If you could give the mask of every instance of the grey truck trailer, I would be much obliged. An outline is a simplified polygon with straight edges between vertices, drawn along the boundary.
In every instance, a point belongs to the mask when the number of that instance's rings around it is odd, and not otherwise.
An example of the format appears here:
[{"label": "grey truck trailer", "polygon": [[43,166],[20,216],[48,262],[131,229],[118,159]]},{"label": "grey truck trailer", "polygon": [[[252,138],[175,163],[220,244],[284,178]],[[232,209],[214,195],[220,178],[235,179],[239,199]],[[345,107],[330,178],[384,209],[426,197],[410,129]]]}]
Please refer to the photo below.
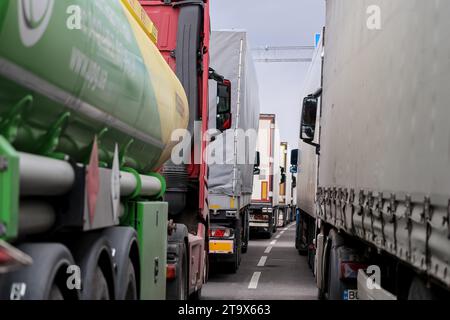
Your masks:
[{"label": "grey truck trailer", "polygon": [[[247,252],[249,233],[248,208],[250,204],[253,184],[253,173],[256,155],[256,145],[259,122],[259,95],[257,78],[246,31],[213,31],[211,41],[211,61],[215,68],[214,73],[223,77],[223,83],[210,81],[210,119],[209,126],[211,137],[209,148],[208,184],[209,188],[208,199],[210,211],[210,231],[209,252],[211,261],[221,265],[225,265],[234,272],[238,269],[241,258],[241,253]],[[225,105],[220,97],[231,95],[231,105]]]},{"label": "grey truck trailer", "polygon": [[448,299],[450,284],[450,115],[449,100],[450,65],[449,61],[450,43],[446,40],[450,32],[450,1],[399,0],[391,1],[329,0],[326,4],[326,25],[321,44],[317,50],[305,87],[300,133],[301,137],[298,170],[298,204],[300,211],[300,223],[297,247],[301,253],[309,252],[321,298],[336,299]]}]

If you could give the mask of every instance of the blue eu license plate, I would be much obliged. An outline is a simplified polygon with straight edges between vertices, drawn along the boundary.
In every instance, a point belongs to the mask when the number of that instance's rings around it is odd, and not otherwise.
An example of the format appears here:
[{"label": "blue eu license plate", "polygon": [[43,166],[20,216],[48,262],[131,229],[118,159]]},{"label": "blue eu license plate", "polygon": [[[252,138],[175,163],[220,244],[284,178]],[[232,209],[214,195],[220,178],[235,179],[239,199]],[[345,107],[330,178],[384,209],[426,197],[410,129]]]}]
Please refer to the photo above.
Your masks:
[{"label": "blue eu license plate", "polygon": [[358,300],[358,291],[356,290],[345,290],[343,296],[343,300]]}]

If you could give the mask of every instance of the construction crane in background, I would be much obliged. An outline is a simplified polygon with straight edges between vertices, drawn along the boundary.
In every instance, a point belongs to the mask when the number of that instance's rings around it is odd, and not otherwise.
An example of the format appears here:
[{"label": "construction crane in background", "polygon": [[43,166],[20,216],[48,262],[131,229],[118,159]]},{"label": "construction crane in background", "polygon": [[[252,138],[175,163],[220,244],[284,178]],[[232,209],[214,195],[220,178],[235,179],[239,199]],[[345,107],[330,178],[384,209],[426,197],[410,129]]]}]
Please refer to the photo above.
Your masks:
[{"label": "construction crane in background", "polygon": [[266,46],[264,47],[259,47],[252,49],[253,53],[254,61],[258,63],[310,63],[312,60],[312,55],[315,48],[314,46]]}]

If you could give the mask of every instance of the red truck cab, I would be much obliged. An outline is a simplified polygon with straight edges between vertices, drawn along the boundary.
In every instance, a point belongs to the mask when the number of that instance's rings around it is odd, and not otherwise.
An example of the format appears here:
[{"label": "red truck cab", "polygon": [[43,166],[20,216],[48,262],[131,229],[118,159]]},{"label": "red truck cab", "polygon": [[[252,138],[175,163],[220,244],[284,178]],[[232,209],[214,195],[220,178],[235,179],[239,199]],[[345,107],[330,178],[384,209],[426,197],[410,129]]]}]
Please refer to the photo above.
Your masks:
[{"label": "red truck cab", "polygon": [[[206,181],[207,173],[207,167],[202,158],[202,152],[206,147],[206,142],[199,138],[192,144],[191,157],[191,163],[178,165],[169,162],[161,170],[167,181],[166,201],[169,202],[169,216],[175,223],[175,229],[169,234],[168,253],[168,264],[167,299],[182,299],[199,296],[202,285],[206,280],[208,261],[208,231],[209,211],[206,203],[207,187]],[[158,30],[158,48],[183,85],[188,98],[190,109],[189,130],[192,136],[203,137],[208,128],[208,93],[210,29],[209,0],[160,0],[144,1],[140,2]]]}]

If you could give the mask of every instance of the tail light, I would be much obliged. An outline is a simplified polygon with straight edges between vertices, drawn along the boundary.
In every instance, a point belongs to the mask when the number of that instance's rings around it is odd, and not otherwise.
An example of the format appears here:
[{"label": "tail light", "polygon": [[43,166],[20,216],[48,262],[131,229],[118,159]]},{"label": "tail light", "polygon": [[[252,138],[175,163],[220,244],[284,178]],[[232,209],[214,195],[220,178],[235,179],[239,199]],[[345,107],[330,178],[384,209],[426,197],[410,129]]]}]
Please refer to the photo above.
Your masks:
[{"label": "tail light", "polygon": [[269,215],[265,214],[256,214],[252,216],[252,220],[262,220],[264,221],[269,220]]},{"label": "tail light", "polygon": [[26,254],[10,245],[6,242],[0,239],[0,274],[12,271],[20,267],[32,264],[32,258]]},{"label": "tail light", "polygon": [[210,237],[216,238],[220,238],[229,237],[231,236],[231,229],[227,228],[220,228],[216,229],[210,229],[209,233]]},{"label": "tail light", "polygon": [[340,279],[343,280],[353,280],[357,279],[358,271],[361,269],[367,269],[367,264],[364,264],[356,262],[341,262],[340,267]]},{"label": "tail light", "polygon": [[166,270],[166,279],[169,280],[174,280],[176,277],[176,265],[172,264],[168,264]]}]

